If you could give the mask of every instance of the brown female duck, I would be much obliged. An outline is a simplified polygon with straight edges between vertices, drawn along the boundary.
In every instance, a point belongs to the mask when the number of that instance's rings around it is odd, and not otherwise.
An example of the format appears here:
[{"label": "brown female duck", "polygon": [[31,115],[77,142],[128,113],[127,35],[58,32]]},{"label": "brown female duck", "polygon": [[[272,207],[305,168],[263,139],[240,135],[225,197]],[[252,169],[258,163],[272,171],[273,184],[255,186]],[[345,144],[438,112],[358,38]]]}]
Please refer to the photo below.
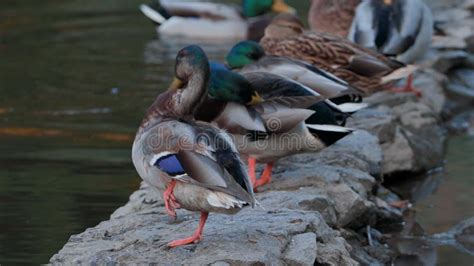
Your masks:
[{"label": "brown female duck", "polygon": [[265,35],[260,42],[267,54],[282,56],[303,60],[335,75],[368,94],[381,90],[387,89],[392,86],[394,81],[404,78],[413,72],[416,68],[412,66],[406,66],[402,63],[387,57],[374,51],[358,45],[346,39],[325,33],[310,31],[305,32],[303,25],[295,16],[289,15],[278,15],[265,30]]},{"label": "brown female duck", "polygon": [[313,0],[308,15],[308,20],[310,27],[312,30],[330,33],[341,37],[346,38],[349,32],[357,6],[360,4],[361,0]]}]

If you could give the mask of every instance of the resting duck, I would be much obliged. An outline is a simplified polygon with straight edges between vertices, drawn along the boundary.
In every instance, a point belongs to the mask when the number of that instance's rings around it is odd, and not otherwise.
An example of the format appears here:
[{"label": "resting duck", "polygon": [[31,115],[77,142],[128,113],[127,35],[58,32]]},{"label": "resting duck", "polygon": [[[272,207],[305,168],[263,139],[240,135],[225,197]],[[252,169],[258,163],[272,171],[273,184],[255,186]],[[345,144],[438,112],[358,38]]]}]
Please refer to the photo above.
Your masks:
[{"label": "resting duck", "polygon": [[173,247],[198,242],[202,239],[202,233],[209,212],[216,212],[228,214],[234,214],[247,205],[255,205],[255,200],[251,183],[235,146],[227,133],[207,123],[195,121],[193,117],[197,107],[206,98],[209,75],[209,65],[205,53],[197,46],[189,46],[179,52],[176,59],[175,74],[175,80],[167,91],[159,95],[147,112],[138,130],[133,144],[132,155],[133,162],[141,178],[162,192],[166,210],[172,216],[176,216],[175,209],[180,208],[201,212],[201,217],[198,229],[191,237],[170,242],[168,246]]},{"label": "resting duck", "polygon": [[330,33],[341,37],[346,38],[349,32],[355,13],[356,8],[360,4],[361,0],[312,0],[312,1],[308,16],[308,23],[312,30]]},{"label": "resting duck", "polygon": [[[265,30],[265,34],[260,43],[268,54],[293,58],[305,61],[333,74],[346,81],[353,86],[358,88],[366,94],[370,94],[385,89],[392,88],[393,82],[406,77],[417,69],[413,66],[406,66],[401,62],[394,60],[374,51],[356,44],[346,39],[325,33],[311,31],[305,32],[303,25],[299,19],[294,16],[288,15],[278,15]],[[415,91],[411,84],[407,84],[406,90]]]},{"label": "resting duck", "polygon": [[[262,72],[246,73],[242,75],[232,72],[219,64],[211,64],[211,72],[210,99],[205,103],[195,118],[211,121],[231,134],[241,155],[247,157],[249,164],[249,174],[255,188],[270,182],[274,162],[283,157],[299,153],[318,151],[334,143],[352,132],[352,130],[341,126],[345,123],[346,115],[330,104],[323,101],[324,97],[301,86],[297,83],[280,76]],[[260,178],[256,179],[255,166],[257,162],[267,164]],[[209,117],[210,112],[215,115]]]},{"label": "resting duck", "polygon": [[350,108],[346,108],[342,111],[351,113],[366,105],[354,103],[361,101],[361,97],[362,91],[349,85],[348,83],[329,73],[318,68],[306,62],[299,60],[271,55],[266,55],[264,49],[259,43],[252,41],[242,41],[233,46],[226,56],[227,65],[232,69],[237,70],[241,73],[256,72],[266,72],[285,77],[300,83],[334,102],[340,104],[344,104]]},{"label": "resting duck", "polygon": [[[399,61],[405,63],[413,63],[424,56],[431,43],[433,32],[433,16],[429,7],[421,0],[313,0],[308,19],[312,30],[324,32],[344,37],[365,47],[377,50],[386,55],[395,57]],[[338,16],[337,20],[329,19]]]},{"label": "resting duck", "polygon": [[268,15],[271,11],[279,13],[284,12],[296,13],[295,9],[289,6],[282,0],[242,0],[242,8],[230,5],[207,2],[179,1],[172,0],[160,0],[160,6],[155,9],[151,6],[142,4],[139,9],[150,19],[159,25],[157,30],[161,36],[181,36],[198,39],[240,40],[247,39],[258,40],[263,36],[263,32],[265,28],[271,20],[271,16]]},{"label": "resting duck", "polygon": [[357,7],[354,19],[348,35],[349,39],[365,47],[377,50],[386,55],[393,56],[399,61],[406,63],[413,63],[417,60],[421,59],[429,49],[432,40],[434,21],[430,8],[421,0],[365,0]]}]

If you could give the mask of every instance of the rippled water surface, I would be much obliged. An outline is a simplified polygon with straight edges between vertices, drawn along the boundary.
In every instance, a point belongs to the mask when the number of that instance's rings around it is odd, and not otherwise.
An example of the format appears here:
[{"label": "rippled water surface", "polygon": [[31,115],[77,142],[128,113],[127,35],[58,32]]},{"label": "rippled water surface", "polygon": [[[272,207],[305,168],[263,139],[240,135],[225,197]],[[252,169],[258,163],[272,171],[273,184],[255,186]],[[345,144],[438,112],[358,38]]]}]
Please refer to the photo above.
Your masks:
[{"label": "rippled water surface", "polygon": [[[45,263],[67,240],[69,236],[108,218],[111,212],[127,201],[129,195],[140,183],[130,160],[130,149],[133,135],[144,112],[153,99],[171,80],[175,52],[188,43],[184,40],[157,40],[152,25],[136,10],[140,0],[42,0],[1,0],[0,7],[0,264],[25,263]],[[203,46],[212,59],[221,59],[231,44],[216,43]],[[474,171],[472,164],[462,166],[454,165],[453,171],[457,171],[461,176]],[[298,1],[298,10],[307,10],[308,1]],[[429,224],[442,220],[430,218]],[[473,140],[461,140],[460,146]],[[470,145],[470,153],[474,152],[474,147]],[[459,198],[459,202],[465,202],[466,198]]]}]

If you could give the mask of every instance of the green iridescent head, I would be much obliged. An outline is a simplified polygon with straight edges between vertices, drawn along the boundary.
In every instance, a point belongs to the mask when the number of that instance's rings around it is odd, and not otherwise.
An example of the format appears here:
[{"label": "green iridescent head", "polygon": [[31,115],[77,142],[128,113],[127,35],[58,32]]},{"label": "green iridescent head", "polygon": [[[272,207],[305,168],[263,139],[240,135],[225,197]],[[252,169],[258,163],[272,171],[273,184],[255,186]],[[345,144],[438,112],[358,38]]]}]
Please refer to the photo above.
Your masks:
[{"label": "green iridescent head", "polygon": [[223,65],[215,62],[210,62],[211,73],[211,77],[208,92],[211,97],[219,100],[233,102],[248,105],[252,105],[262,101],[260,97],[249,82],[242,76],[229,70]]},{"label": "green iridescent head", "polygon": [[246,17],[253,17],[261,15],[272,11],[280,13],[295,13],[295,9],[289,6],[282,0],[242,0],[243,15]]},{"label": "green iridescent head", "polygon": [[238,69],[242,68],[247,65],[257,61],[262,57],[265,56],[265,52],[263,48],[259,43],[252,41],[243,41],[236,44],[229,52],[226,57],[226,60],[229,67],[233,69]]}]

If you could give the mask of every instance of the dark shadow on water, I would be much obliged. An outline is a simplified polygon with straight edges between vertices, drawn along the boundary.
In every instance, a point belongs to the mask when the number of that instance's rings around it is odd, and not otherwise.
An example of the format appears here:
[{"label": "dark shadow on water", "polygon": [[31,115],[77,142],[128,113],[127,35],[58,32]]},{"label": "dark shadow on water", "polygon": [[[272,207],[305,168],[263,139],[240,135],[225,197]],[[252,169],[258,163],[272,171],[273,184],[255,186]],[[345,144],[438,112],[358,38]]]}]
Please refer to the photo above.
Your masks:
[{"label": "dark shadow on water", "polygon": [[399,255],[396,261],[395,265],[472,265],[474,261],[474,249],[472,249],[474,232],[470,231],[467,244],[456,241],[455,230],[450,230],[461,222],[474,216],[474,195],[473,191],[474,183],[473,175],[474,171],[474,138],[470,136],[455,136],[450,139],[446,159],[446,165],[442,168],[436,169],[429,174],[399,181],[392,181],[387,186],[403,198],[408,199],[414,204],[413,208],[405,212],[405,227],[399,237],[391,240],[391,246]]}]

